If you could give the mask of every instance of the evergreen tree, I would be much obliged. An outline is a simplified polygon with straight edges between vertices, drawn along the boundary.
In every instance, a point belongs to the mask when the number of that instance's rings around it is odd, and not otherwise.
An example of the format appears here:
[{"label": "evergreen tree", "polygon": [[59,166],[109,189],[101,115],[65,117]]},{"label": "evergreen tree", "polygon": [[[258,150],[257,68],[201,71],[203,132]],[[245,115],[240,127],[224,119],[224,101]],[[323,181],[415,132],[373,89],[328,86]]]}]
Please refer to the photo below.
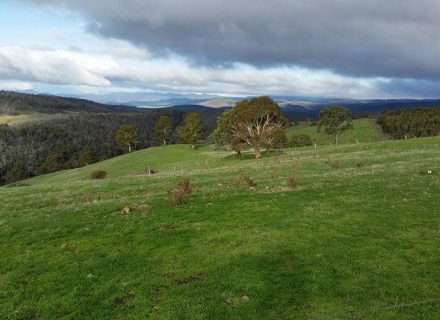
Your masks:
[{"label": "evergreen tree", "polygon": [[201,139],[203,135],[203,129],[200,114],[196,112],[191,113],[187,114],[184,121],[184,125],[180,129],[180,138],[183,143],[190,144],[193,150],[195,148],[195,143]]}]

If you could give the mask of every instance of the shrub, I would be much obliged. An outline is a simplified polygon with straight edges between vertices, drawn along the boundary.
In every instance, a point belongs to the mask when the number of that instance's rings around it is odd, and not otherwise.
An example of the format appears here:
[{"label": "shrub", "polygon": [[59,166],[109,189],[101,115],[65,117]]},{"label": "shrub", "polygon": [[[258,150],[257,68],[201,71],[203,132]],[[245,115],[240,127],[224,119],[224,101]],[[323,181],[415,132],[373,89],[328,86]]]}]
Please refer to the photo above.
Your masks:
[{"label": "shrub", "polygon": [[192,192],[192,188],[190,182],[191,181],[187,178],[183,178],[178,184],[178,189],[182,191],[185,194],[191,194]]},{"label": "shrub", "polygon": [[192,189],[189,178],[184,178],[178,183],[177,188],[178,189],[172,190],[168,190],[167,193],[170,200],[173,205],[178,206],[182,205],[182,204],[184,200],[188,195],[192,193]]},{"label": "shrub", "polygon": [[251,178],[249,176],[243,175],[241,178],[243,183],[247,185],[249,187],[256,187],[257,185],[257,183]]},{"label": "shrub", "polygon": [[361,168],[365,166],[365,163],[361,161],[362,162],[357,162],[356,165],[357,168]]},{"label": "shrub", "polygon": [[287,180],[288,187],[292,189],[296,189],[298,186],[298,184],[299,180],[297,176],[293,175],[289,177],[288,178],[288,182]]},{"label": "shrub", "polygon": [[107,172],[103,170],[96,170],[91,173],[91,178],[95,180],[99,179],[103,179],[106,178],[107,174]]},{"label": "shrub", "polygon": [[290,138],[289,145],[291,147],[302,147],[309,146],[313,145],[313,141],[311,137],[309,135],[305,134],[297,134],[299,135],[294,135]]},{"label": "shrub", "polygon": [[340,160],[336,159],[337,160],[328,159],[327,163],[328,163],[329,166],[335,169],[339,169],[342,168],[342,162]]}]

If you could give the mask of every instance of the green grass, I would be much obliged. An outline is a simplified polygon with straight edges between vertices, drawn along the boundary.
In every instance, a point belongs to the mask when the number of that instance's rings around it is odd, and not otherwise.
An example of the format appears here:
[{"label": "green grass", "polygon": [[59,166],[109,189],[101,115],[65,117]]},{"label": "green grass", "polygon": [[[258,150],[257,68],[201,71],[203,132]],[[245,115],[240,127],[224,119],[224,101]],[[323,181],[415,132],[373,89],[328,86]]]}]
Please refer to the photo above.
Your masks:
[{"label": "green grass", "polygon": [[[374,119],[359,119],[353,121],[354,128],[353,130],[349,130],[342,134],[338,139],[340,144],[352,143],[356,143],[356,139],[360,143],[376,142],[384,140],[383,136],[379,127],[376,123]],[[287,132],[287,137],[289,138],[293,135],[302,134],[306,134],[316,141],[318,145],[334,143],[334,138],[323,133],[317,133],[317,126],[311,127],[309,123],[303,122],[295,126],[290,127]]]},{"label": "green grass", "polygon": [[10,115],[0,115],[0,125],[3,124],[7,124],[11,126],[16,126],[31,122],[37,122],[39,121],[53,119],[61,117],[65,117],[67,115],[57,114],[40,114],[36,113],[38,114],[32,114]]},{"label": "green grass", "polygon": [[[256,161],[251,159],[240,161],[206,146],[195,151],[181,145],[149,149],[126,155],[84,168],[61,172],[24,181],[21,187],[0,187],[0,319],[438,319],[440,303],[430,303],[373,311],[377,308],[440,298],[440,199],[440,137],[403,141],[389,141],[355,145],[326,146],[285,151],[281,154]],[[171,207],[165,191],[174,187],[182,177],[190,177],[194,192],[180,208]],[[236,185],[235,181],[242,173],[251,176],[259,185],[254,189]],[[153,208],[147,213],[134,210],[128,215],[120,214],[125,206],[147,204]],[[89,173],[96,168],[108,170],[108,178],[98,181],[90,181]],[[299,176],[299,187],[295,191],[287,188],[287,178],[292,175]],[[137,175],[149,164],[160,172],[152,176]],[[340,160],[343,168],[335,169],[328,165],[328,160]],[[239,301],[244,294],[250,298],[248,303]],[[422,174],[432,169],[433,175]]]}]

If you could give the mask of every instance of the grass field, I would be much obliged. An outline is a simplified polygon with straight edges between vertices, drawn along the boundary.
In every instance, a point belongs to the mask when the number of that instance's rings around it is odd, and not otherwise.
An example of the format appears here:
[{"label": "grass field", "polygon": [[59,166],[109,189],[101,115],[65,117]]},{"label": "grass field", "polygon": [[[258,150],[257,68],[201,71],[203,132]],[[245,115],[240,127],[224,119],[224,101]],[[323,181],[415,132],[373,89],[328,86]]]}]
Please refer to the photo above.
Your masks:
[{"label": "grass field", "polygon": [[[0,189],[0,319],[352,319],[438,319],[440,291],[440,137],[401,141],[387,141],[355,145],[325,146],[284,151],[258,160],[238,160],[209,146],[194,151],[183,145],[147,149],[90,166],[39,177]],[[193,186],[193,193],[179,209],[170,205],[165,193],[184,177],[189,177]],[[244,174],[249,176],[259,184],[254,188],[238,185],[235,180]],[[88,177],[94,169],[106,169],[109,174],[105,180],[93,181]],[[123,207],[150,204],[150,211],[135,210],[122,215]],[[287,188],[287,178],[293,175],[299,177],[299,187],[293,190]],[[139,175],[148,165],[160,171],[152,176]]]},{"label": "grass field", "polygon": [[[354,129],[347,131],[339,136],[338,143],[342,144],[351,143],[356,143],[356,139],[360,143],[376,142],[384,140],[384,138],[379,127],[376,123],[374,119],[359,119],[353,121]],[[302,134],[306,134],[316,141],[318,145],[334,143],[334,138],[323,133],[317,133],[317,126],[311,127],[309,123],[303,122],[295,126],[290,127],[286,134],[289,139],[293,135]]]},{"label": "grass field", "polygon": [[0,115],[0,125],[3,124],[7,124],[11,126],[15,126],[20,125],[25,123],[34,122],[62,117],[66,115],[56,114],[23,114],[21,115]]}]

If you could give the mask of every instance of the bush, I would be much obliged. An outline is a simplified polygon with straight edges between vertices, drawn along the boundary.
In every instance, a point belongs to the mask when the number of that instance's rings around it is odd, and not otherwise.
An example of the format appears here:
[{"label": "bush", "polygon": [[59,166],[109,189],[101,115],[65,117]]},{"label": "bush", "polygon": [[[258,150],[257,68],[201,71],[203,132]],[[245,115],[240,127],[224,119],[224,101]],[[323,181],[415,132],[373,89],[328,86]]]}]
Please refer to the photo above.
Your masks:
[{"label": "bush", "polygon": [[337,160],[328,159],[327,164],[328,162],[328,165],[335,169],[341,169],[342,167],[342,162],[340,160],[336,159]]},{"label": "bush", "polygon": [[243,184],[248,186],[249,187],[256,187],[257,185],[257,184],[253,179],[248,176],[244,175],[242,175],[238,177],[236,181],[236,186],[239,186]]},{"label": "bush", "polygon": [[357,162],[356,165],[357,168],[361,168],[365,166],[365,163],[361,161],[362,162]]},{"label": "bush", "polygon": [[295,175],[291,175],[293,176],[288,177],[288,182],[287,180],[288,187],[292,189],[296,189],[298,186],[299,179]]},{"label": "bush", "polygon": [[192,188],[190,182],[191,181],[187,178],[183,178],[178,184],[178,189],[182,191],[185,194],[191,194],[192,192]]},{"label": "bush", "polygon": [[184,200],[188,195],[192,193],[192,189],[189,178],[184,178],[178,183],[177,188],[178,189],[172,190],[168,190],[167,193],[170,200],[172,204],[178,207],[178,206],[183,205],[182,204]]},{"label": "bush", "polygon": [[292,147],[302,147],[309,146],[313,145],[313,141],[311,137],[305,134],[301,134],[297,135],[293,135],[290,140],[289,142],[289,146]]},{"label": "bush", "polygon": [[103,179],[106,178],[107,174],[107,172],[103,170],[96,170],[91,173],[91,178],[95,180],[99,179]]}]

